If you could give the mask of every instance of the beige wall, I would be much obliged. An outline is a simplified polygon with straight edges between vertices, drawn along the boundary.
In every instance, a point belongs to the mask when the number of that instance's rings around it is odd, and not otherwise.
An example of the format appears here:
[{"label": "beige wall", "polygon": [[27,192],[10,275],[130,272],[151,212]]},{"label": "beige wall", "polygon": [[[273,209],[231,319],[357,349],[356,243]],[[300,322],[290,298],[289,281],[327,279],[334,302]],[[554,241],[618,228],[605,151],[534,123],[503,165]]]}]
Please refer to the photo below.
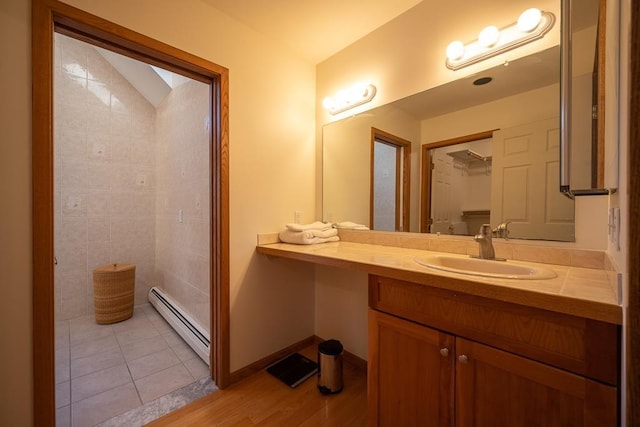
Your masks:
[{"label": "beige wall", "polygon": [[0,212],[0,288],[3,294],[0,300],[0,338],[4,344],[0,356],[0,425],[29,426],[32,422],[32,369],[31,336],[32,332],[31,271],[31,186],[30,111],[31,107],[30,54],[30,2],[22,0],[8,0],[0,4],[0,49],[3,59],[0,66],[0,92],[3,100],[0,104],[0,194],[3,200]]},{"label": "beige wall", "polygon": [[[276,230],[292,220],[294,211],[302,211],[301,221],[311,222],[314,218],[315,141],[314,134],[315,71],[312,65],[293,57],[264,38],[200,1],[179,2],[164,0],[94,2],[89,0],[76,0],[69,3],[129,28],[214,62],[230,69],[230,99],[231,369],[236,370],[283,347],[313,334],[313,268],[307,265],[277,262],[255,254],[256,233]],[[4,0],[0,9],[2,55],[12,61],[3,61],[0,70],[3,98],[12,101],[0,103],[0,126],[2,130],[0,164],[3,207],[0,219],[2,224],[2,287],[4,295],[0,303],[4,348],[1,366],[3,382],[0,403],[0,425],[28,425],[32,424],[31,311],[31,238],[30,45],[30,4],[22,0]]]}]

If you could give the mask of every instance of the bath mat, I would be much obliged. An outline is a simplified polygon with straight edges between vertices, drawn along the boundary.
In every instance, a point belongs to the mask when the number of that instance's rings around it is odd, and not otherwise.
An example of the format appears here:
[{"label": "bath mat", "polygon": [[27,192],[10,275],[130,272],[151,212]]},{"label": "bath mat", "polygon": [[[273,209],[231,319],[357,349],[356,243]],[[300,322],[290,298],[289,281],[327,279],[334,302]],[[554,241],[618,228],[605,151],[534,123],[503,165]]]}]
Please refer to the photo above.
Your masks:
[{"label": "bath mat", "polygon": [[306,357],[298,353],[294,353],[267,367],[266,371],[280,380],[292,388],[294,388],[310,377],[317,373],[318,369],[318,364]]}]

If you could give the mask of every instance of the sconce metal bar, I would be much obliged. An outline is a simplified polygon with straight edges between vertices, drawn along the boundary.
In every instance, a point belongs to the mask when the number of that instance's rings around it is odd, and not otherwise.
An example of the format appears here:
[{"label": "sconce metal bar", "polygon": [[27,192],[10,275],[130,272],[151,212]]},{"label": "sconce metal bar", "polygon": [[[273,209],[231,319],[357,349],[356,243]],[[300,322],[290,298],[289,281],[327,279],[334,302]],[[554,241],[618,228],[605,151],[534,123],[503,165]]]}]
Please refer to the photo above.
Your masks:
[{"label": "sconce metal bar", "polygon": [[[454,71],[473,64],[514,49],[543,37],[553,26],[555,22],[555,15],[550,12],[543,11],[541,17],[541,21],[535,29],[527,33],[521,33],[521,36],[511,40],[501,41],[499,39],[495,46],[484,48],[478,48],[479,53],[468,56],[466,54],[460,59],[456,60],[446,59],[446,67]],[[517,22],[499,30],[502,35],[507,31],[512,32],[517,31]],[[465,51],[469,50],[469,47],[477,48],[480,44],[478,39],[465,44]]]}]

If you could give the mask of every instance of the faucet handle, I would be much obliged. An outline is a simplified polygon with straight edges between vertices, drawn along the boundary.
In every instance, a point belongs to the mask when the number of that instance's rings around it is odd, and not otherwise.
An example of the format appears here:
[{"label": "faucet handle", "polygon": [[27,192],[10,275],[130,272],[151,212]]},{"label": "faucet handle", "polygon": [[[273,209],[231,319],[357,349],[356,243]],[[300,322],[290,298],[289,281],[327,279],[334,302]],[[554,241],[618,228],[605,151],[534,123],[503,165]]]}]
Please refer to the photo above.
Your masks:
[{"label": "faucet handle", "polygon": [[507,221],[500,223],[493,231],[493,232],[497,237],[501,237],[508,238],[509,233],[508,226],[512,221]]}]

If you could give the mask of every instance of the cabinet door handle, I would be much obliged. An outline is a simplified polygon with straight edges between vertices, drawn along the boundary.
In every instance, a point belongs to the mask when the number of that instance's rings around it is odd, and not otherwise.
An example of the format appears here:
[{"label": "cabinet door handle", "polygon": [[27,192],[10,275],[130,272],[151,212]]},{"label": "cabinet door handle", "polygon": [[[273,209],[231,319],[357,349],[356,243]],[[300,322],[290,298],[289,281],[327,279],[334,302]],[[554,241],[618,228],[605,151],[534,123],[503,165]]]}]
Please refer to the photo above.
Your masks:
[{"label": "cabinet door handle", "polygon": [[468,356],[467,356],[463,354],[458,357],[459,362],[464,364],[468,363]]},{"label": "cabinet door handle", "polygon": [[446,357],[449,355],[449,349],[445,347],[445,348],[440,349],[440,352],[441,356]]}]

